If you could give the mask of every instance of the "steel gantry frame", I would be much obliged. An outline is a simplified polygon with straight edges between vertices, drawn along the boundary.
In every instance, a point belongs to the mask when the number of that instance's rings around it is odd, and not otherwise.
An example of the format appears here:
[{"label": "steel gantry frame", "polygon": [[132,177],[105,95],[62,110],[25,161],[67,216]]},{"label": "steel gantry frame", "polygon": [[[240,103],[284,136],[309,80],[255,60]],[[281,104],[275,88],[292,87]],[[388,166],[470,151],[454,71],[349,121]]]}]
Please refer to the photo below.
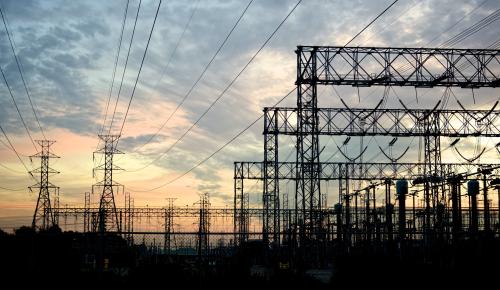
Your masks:
[{"label": "steel gantry frame", "polygon": [[[315,134],[333,136],[337,135],[358,136],[391,136],[395,137],[422,136],[465,137],[500,137],[500,110],[483,110],[417,109],[343,108],[317,108],[319,121],[319,125]],[[264,108],[264,135],[296,135],[300,132],[295,122],[298,116],[297,108],[281,107]],[[426,120],[437,124],[434,126],[426,126]]]},{"label": "steel gantry frame", "polygon": [[[422,177],[421,173],[425,164],[424,162],[418,163],[363,162],[363,163],[338,162],[319,162],[321,173],[318,178],[322,181],[328,181],[348,178],[352,180],[366,180],[364,181],[389,179],[398,180],[402,179],[413,180]],[[234,164],[236,174],[233,179],[241,181],[250,180],[255,180],[260,181],[265,179],[264,162],[248,161],[236,161]],[[445,177],[460,173],[477,173],[479,168],[497,168],[500,163],[484,163],[480,164],[466,163],[440,163],[440,170]],[[297,162],[278,162],[278,176],[280,180],[295,180],[301,177],[296,174]],[[244,183],[238,183],[242,185],[237,191],[241,194],[246,195],[245,190]],[[500,169],[495,169],[492,174],[497,175]],[[358,170],[359,166],[363,166],[363,172]]]},{"label": "steel gantry frame", "polygon": [[[320,170],[319,181],[336,181],[345,182],[349,180],[379,181],[394,180],[415,180],[422,179],[422,173],[427,163],[379,163],[365,162],[361,163],[339,162],[319,162]],[[234,207],[234,225],[235,241],[240,244],[247,241],[248,237],[249,219],[253,212],[248,202],[242,203],[239,199],[249,200],[249,194],[245,185],[245,180],[260,181],[264,181],[265,177],[265,162],[242,162],[234,162],[234,180],[238,187],[235,187],[235,200],[238,207]],[[475,178],[472,174],[476,173],[483,168],[494,168],[491,172],[492,175],[500,175],[500,163],[490,164],[452,163],[441,163],[438,170],[446,177],[450,178],[460,173],[462,180],[471,179]],[[296,171],[297,162],[276,162],[278,180],[290,180],[294,181],[300,178]],[[279,212],[278,217],[290,214],[296,215],[297,211],[283,207]],[[347,199],[357,198],[358,194],[353,191],[350,195],[348,186],[344,186],[346,193],[344,197]],[[276,230],[276,235],[280,236],[285,229],[281,228]],[[265,214],[268,210],[263,208],[261,213]],[[329,211],[327,209],[323,209],[323,214]],[[246,220],[244,224],[240,223],[241,220]],[[357,170],[362,167],[362,171]]]},{"label": "steel gantry frame", "polygon": [[[450,133],[467,127],[472,132],[469,136],[486,136],[489,128],[494,127],[493,131],[498,132],[498,121],[493,127],[492,123],[498,116],[499,111],[470,112],[450,112],[431,110],[384,110],[380,111],[364,109],[336,109],[318,109],[317,85],[388,86],[400,86],[431,87],[438,86],[470,88],[499,86],[499,78],[500,50],[472,49],[397,48],[310,46],[298,46],[296,51],[297,57],[297,107],[288,110],[290,114],[295,114],[295,118],[284,117],[285,123],[280,125],[278,116],[283,115],[279,108],[265,108],[264,133],[264,182],[263,195],[264,211],[263,222],[264,241],[279,244],[279,238],[276,234],[279,230],[279,220],[275,214],[279,209],[279,177],[276,173],[278,160],[278,134],[294,135],[297,139],[296,148],[296,183],[295,206],[296,210],[295,223],[299,230],[301,241],[305,242],[321,238],[322,227],[321,206],[322,199],[319,178],[321,174],[319,143],[319,135],[337,135],[360,136],[373,135],[410,136],[416,132],[426,137],[426,174],[438,174],[436,164],[440,162],[437,153],[429,153],[440,151],[439,138],[444,130],[448,129]],[[441,117],[448,118],[445,127],[439,126]],[[332,121],[336,117],[350,117],[339,123]],[[453,118],[458,114],[461,125],[455,125]],[[475,127],[471,128],[468,123],[474,118],[476,122]],[[405,118],[411,120],[414,126],[409,126],[404,122]],[[342,129],[336,128],[343,122],[346,126]],[[235,186],[235,203],[237,191]],[[402,114],[404,118],[397,118]]]},{"label": "steel gantry frame", "polygon": [[458,49],[436,48],[405,48],[383,47],[349,47],[327,46],[298,46],[297,50],[299,74],[302,79],[313,80],[317,84],[323,85],[382,86],[399,86],[432,87],[439,86],[468,88],[491,87],[500,87],[500,81],[498,72],[500,68],[500,50],[492,49]]},{"label": "steel gantry frame", "polygon": [[[425,137],[428,153],[439,151],[440,144],[439,140],[440,136],[451,137],[466,137],[475,136],[500,137],[500,110],[471,110],[411,109],[381,109],[377,107],[373,109],[345,108],[316,108],[317,120],[315,130],[311,134],[333,136],[337,135],[358,136],[391,136],[396,137],[421,136]],[[279,210],[279,199],[278,148],[278,135],[285,135],[300,136],[300,127],[296,122],[300,117],[298,108],[286,108],[275,107],[271,108],[264,108],[264,181],[264,214],[263,233],[270,233],[272,241],[279,241],[279,216],[274,213]],[[427,175],[440,175],[438,168],[439,160],[431,160],[435,154],[425,154],[426,165],[420,169]],[[300,167],[296,167],[298,184],[304,178]],[[317,174],[321,174],[321,166],[315,163],[314,167]],[[296,198],[298,208],[306,205],[300,203]],[[435,195],[428,193],[428,202]],[[426,192],[436,189],[431,187]],[[235,179],[235,184],[241,182]],[[239,192],[235,188],[235,195]],[[265,241],[267,241],[267,234],[265,234]],[[299,158],[298,164],[302,164]],[[297,217],[300,219],[300,211]]]}]

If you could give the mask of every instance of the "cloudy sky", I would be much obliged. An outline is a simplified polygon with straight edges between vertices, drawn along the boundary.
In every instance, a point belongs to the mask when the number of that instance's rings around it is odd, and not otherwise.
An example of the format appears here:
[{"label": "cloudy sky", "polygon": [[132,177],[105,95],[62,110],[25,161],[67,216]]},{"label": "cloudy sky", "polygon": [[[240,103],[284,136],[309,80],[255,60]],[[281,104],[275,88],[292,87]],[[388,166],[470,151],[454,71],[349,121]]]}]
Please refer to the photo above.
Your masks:
[{"label": "cloudy sky", "polygon": [[[145,191],[162,185],[175,178],[209,155],[257,118],[265,106],[271,106],[293,88],[296,62],[294,50],[297,45],[343,45],[393,0],[362,1],[304,0],[236,82],[190,132],[165,154],[172,145],[200,116],[254,54],[295,4],[295,0],[253,1],[239,24],[203,77],[177,112],[149,143],[143,146],[161,127],[196,80],[247,5],[249,1],[213,0],[187,1],[163,0],[144,64],[118,148],[126,154],[116,157],[116,164],[125,169],[114,177],[135,197],[135,205],[164,205],[166,197],[178,197],[178,204],[191,204],[197,200],[199,192],[210,192],[213,204],[220,205],[232,202],[233,162],[237,160],[262,160],[262,121],[258,123],[229,146],[194,171],[170,184],[151,191]],[[79,205],[83,204],[83,193],[102,177],[92,175],[92,168],[100,159],[93,161],[92,154],[98,144],[97,134],[102,126],[111,83],[126,1],[54,1],[0,0],[39,119],[47,137],[57,141],[53,146],[53,152],[62,157],[51,164],[61,172],[50,180],[61,188],[61,204]],[[500,8],[500,2],[493,0],[423,0],[401,0],[350,45],[357,46],[439,47],[446,41]],[[25,189],[33,183],[13,152],[6,146],[7,140],[0,135],[0,186],[19,191],[0,190],[0,216],[27,215],[33,211],[36,194]],[[159,1],[143,0],[141,6],[112,131],[118,133],[124,117]],[[34,139],[42,138],[23,86],[4,26],[0,23],[0,64],[12,89],[16,101]],[[37,161],[28,158],[35,150],[23,126],[3,80],[0,86],[0,123],[30,169],[37,167]],[[139,0],[130,0],[110,108],[114,106],[127,54]],[[381,98],[383,88],[360,89],[361,105],[356,90],[350,87],[337,89],[351,107],[374,107]],[[500,38],[499,21],[485,27],[477,33],[454,45],[461,48],[486,48]],[[454,92],[466,107],[489,109],[499,96],[498,90],[482,89],[475,92],[475,103],[469,90],[458,90]],[[420,89],[421,102],[416,105],[414,89],[395,88],[399,96],[411,107],[433,107],[443,94],[442,89]],[[459,146],[466,155],[473,156],[476,146],[491,148],[498,140],[464,140]],[[409,146],[408,160],[417,160],[418,140],[401,138],[394,150],[394,156]],[[343,106],[330,88],[320,88],[320,106]],[[345,137],[337,137],[330,141],[321,138],[322,144],[327,144],[322,156],[330,156]],[[387,162],[373,141],[366,154],[368,160]],[[480,159],[484,162],[497,162],[496,150],[490,150]],[[293,147],[293,140],[282,139],[282,153],[285,157]],[[395,96],[389,94],[387,107],[400,108]],[[283,101],[282,106],[294,106],[296,96],[292,95]],[[447,150],[446,160],[461,161],[452,150]],[[349,143],[353,150],[359,150],[358,139]],[[389,139],[377,137],[377,141],[383,148]],[[456,101],[450,100],[447,107],[457,108]],[[343,161],[343,156],[337,155],[332,160]],[[111,108],[105,125],[109,127]],[[256,193],[254,201],[260,200]]]}]

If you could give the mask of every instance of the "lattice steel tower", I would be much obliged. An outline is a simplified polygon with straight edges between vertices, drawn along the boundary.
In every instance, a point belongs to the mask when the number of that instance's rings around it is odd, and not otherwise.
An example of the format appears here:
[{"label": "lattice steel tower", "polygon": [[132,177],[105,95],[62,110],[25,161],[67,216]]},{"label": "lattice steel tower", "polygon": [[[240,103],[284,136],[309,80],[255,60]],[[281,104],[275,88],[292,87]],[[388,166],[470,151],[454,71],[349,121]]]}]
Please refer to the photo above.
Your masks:
[{"label": "lattice steel tower", "polygon": [[209,197],[208,193],[201,193],[200,196],[200,200],[195,204],[198,204],[200,208],[199,209],[199,224],[197,241],[198,247],[198,253],[199,257],[206,256],[209,252],[209,239],[210,217],[209,212],[210,206]]},{"label": "lattice steel tower", "polygon": [[165,230],[164,237],[164,250],[166,254],[171,254],[172,246],[172,236],[174,228],[173,220],[174,214],[174,202],[177,198],[167,198],[167,206],[165,209],[164,232]]},{"label": "lattice steel tower", "polygon": [[124,187],[120,184],[113,181],[113,172],[117,170],[122,170],[121,168],[113,164],[113,158],[115,154],[122,154],[124,153],[116,149],[116,146],[120,136],[118,135],[99,135],[99,138],[103,141],[104,145],[98,150],[94,152],[94,159],[96,154],[104,154],[104,163],[94,168],[94,174],[96,170],[104,170],[104,175],[103,180],[93,185],[92,189],[93,193],[101,193],[100,197],[98,219],[97,225],[100,232],[114,231],[119,232],[121,231],[121,224],[116,207],[114,192],[118,192],[120,188]]},{"label": "lattice steel tower", "polygon": [[296,160],[297,164],[296,199],[297,216],[295,221],[298,226],[299,224],[301,243],[312,239],[318,239],[322,227],[321,206],[320,173],[319,158],[320,152],[319,147],[318,122],[317,81],[316,48],[309,49],[299,46],[297,50],[297,78],[296,82],[297,90],[297,143]]},{"label": "lattice steel tower", "polygon": [[58,158],[60,157],[50,152],[50,146],[56,141],[46,140],[35,140],[41,147],[41,151],[34,155],[30,156],[30,159],[35,158],[40,158],[41,162],[40,167],[30,172],[31,176],[35,173],[40,175],[40,181],[36,184],[29,187],[31,191],[34,188],[39,188],[39,193],[37,203],[33,217],[32,226],[34,228],[46,229],[53,225],[57,224],[54,212],[51,203],[51,191],[54,199],[58,195],[59,187],[56,186],[49,181],[49,176],[60,173],[59,172],[49,167],[49,162],[50,158]]}]

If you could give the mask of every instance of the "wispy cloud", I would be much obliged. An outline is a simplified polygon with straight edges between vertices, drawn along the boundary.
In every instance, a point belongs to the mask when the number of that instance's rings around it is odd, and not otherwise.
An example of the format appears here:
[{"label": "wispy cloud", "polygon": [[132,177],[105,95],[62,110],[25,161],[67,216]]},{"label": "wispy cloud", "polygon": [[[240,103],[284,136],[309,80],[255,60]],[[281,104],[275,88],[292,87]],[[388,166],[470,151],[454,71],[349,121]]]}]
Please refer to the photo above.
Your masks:
[{"label": "wispy cloud", "polygon": [[[1,4],[6,13],[36,106],[40,112],[40,119],[50,138],[66,138],[56,152],[64,157],[57,164],[62,172],[57,182],[73,201],[83,200],[82,193],[90,188],[91,156],[107,99],[125,1],[26,1],[4,0]],[[159,79],[193,8],[192,2],[171,0],[163,5],[119,148],[127,153],[118,163],[127,170],[137,168],[152,161],[171,146],[219,94],[291,8],[295,1],[255,1],[227,44],[185,104],[152,142],[130,155],[154,134],[174,109],[206,64],[247,3],[243,1],[202,1],[164,76]],[[275,37],[224,97],[176,147],[153,165],[137,173],[127,172],[116,175],[117,180],[131,188],[145,189],[161,185],[189,169],[259,116],[264,106],[270,106],[294,86],[296,60],[294,50],[298,44],[342,45],[366,24],[388,1],[319,1],[304,1]],[[499,1],[489,1],[446,33],[441,33],[478,5],[481,1],[401,1],[383,18],[356,40],[352,45],[407,46],[422,46],[436,38],[432,45],[437,45],[500,7]],[[234,160],[262,160],[262,124],[259,123],[214,158],[171,186],[156,190],[152,193],[137,194],[137,203],[145,204],[168,191],[171,195],[191,201],[197,199],[197,192],[209,191],[222,202],[232,195],[232,168]],[[143,2],[115,121],[120,126],[140,62],[153,16],[156,0]],[[29,122],[30,128],[39,137],[4,31],[0,28],[0,65],[5,69],[23,114]],[[27,140],[4,86],[0,84],[0,122],[15,139],[15,144],[27,155],[31,149],[23,145]],[[338,88],[344,99],[352,106],[375,106],[384,90],[360,89],[363,104],[358,103],[357,90],[350,88]],[[112,111],[129,41],[137,2],[131,2],[110,110]],[[492,25],[456,46],[484,48],[499,37],[498,25]],[[499,95],[494,91],[485,89],[475,93],[479,103],[474,105],[469,91],[456,91],[457,97],[467,106],[488,108]],[[413,89],[396,89],[399,96],[411,107],[435,104],[442,94],[438,89],[421,96],[417,106]],[[332,91],[320,89],[321,106],[342,106]],[[10,186],[27,183],[19,178],[11,177],[9,172],[1,171],[1,183]],[[4,148],[0,152],[0,161],[16,166],[8,150]],[[400,107],[395,94],[389,97],[387,107]],[[328,156],[337,150],[331,141],[322,154]],[[370,146],[366,156],[376,156],[379,150],[377,146]],[[295,106],[295,96],[291,96],[283,105]],[[82,171],[86,178],[75,178],[74,170]],[[350,151],[359,150],[359,144],[352,140]],[[411,142],[401,141],[399,147],[404,149]],[[379,138],[381,145],[388,140]],[[474,150],[471,145],[463,150]],[[451,100],[449,106],[456,106]],[[383,161],[383,156],[375,160]]]}]

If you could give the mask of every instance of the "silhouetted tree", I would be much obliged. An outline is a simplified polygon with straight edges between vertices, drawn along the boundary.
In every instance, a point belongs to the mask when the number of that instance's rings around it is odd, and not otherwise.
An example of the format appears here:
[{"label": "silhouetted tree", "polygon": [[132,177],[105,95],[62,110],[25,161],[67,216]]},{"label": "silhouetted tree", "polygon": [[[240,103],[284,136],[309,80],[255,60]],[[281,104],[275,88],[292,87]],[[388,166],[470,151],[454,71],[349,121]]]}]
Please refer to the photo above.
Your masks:
[{"label": "silhouetted tree", "polygon": [[31,228],[33,227],[22,226],[21,227],[15,230],[15,235],[18,236],[34,236],[36,233],[35,229]]}]

